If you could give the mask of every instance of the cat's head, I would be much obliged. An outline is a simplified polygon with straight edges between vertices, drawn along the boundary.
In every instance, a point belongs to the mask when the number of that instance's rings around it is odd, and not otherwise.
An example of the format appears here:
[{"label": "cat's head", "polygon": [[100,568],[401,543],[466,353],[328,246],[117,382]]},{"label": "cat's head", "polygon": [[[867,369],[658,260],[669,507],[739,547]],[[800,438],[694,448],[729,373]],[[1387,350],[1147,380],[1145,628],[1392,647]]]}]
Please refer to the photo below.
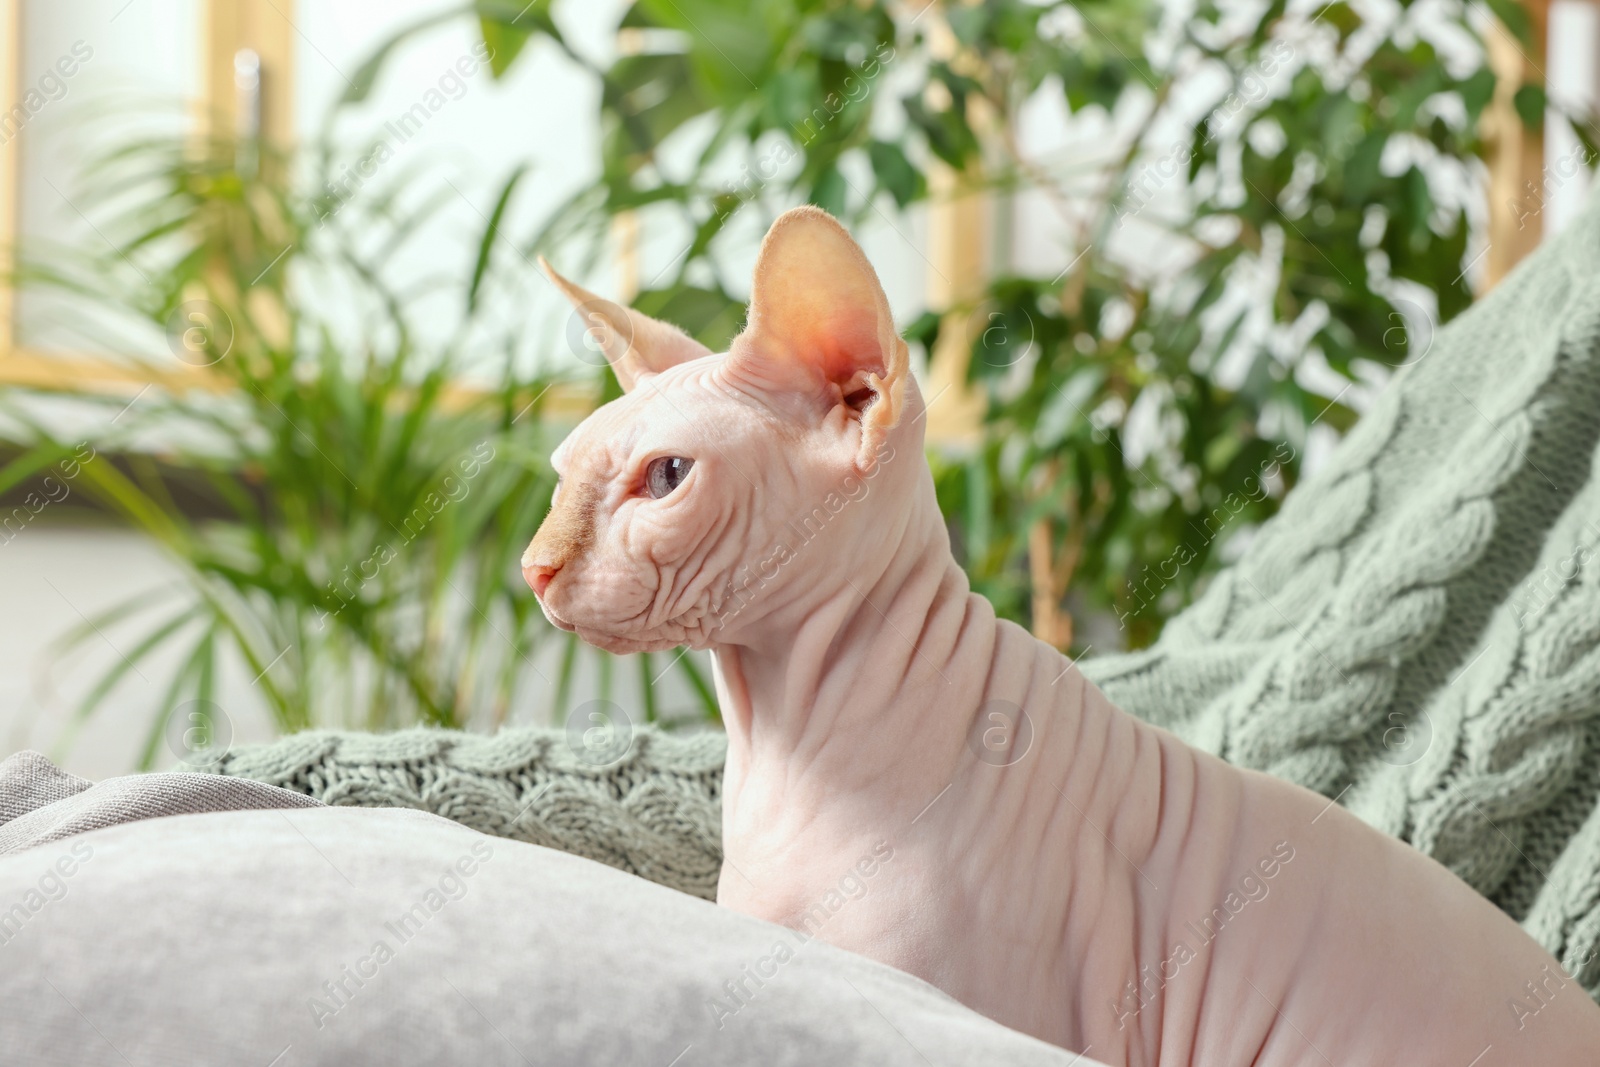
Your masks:
[{"label": "cat's head", "polygon": [[881,572],[928,471],[922,457],[922,404],[881,285],[863,253],[839,223],[819,209],[804,207],[781,215],[765,238],[756,264],[746,328],[725,353],[716,355],[672,326],[608,303],[544,269],[579,309],[613,367],[626,394],[592,413],[558,448],[551,459],[560,479],[549,513],[523,556],[524,574],[551,622],[613,652],[629,652],[728,643],[760,621],[786,618]]}]

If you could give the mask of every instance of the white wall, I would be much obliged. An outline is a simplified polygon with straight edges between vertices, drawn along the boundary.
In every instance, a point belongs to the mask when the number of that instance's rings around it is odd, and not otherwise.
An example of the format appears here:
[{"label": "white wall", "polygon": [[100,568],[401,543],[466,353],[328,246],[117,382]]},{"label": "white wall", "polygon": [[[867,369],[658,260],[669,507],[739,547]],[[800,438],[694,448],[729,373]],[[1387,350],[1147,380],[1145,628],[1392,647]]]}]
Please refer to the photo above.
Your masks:
[{"label": "white wall", "polygon": [[[74,0],[70,5],[46,0],[22,0],[21,11],[20,101],[35,111],[18,133],[18,237],[28,247],[64,246],[103,256],[110,248],[85,217],[89,208],[81,178],[90,149],[86,131],[125,136],[142,131],[181,129],[190,119],[185,103],[199,92],[197,0],[149,0],[126,5],[125,0]],[[46,292],[24,292],[17,303],[17,340],[25,346],[73,351],[126,346],[130,340],[118,325],[78,303],[68,303]]]},{"label": "white wall", "polygon": [[[1554,0],[1550,12],[1550,32],[1546,68],[1552,101],[1600,114],[1600,6],[1588,0]],[[1593,161],[1565,123],[1552,115],[1547,121],[1545,206],[1542,218],[1546,237],[1562,229],[1582,208],[1594,186]]]},{"label": "white wall", "polygon": [[[0,667],[0,756],[29,747],[48,754],[69,771],[96,779],[129,772],[137,766],[165,700],[172,673],[193,643],[180,641],[129,671],[88,719],[80,724],[75,711],[100,678],[134,650],[157,616],[100,627],[67,652],[60,639],[131,596],[149,605],[167,599],[183,603],[183,575],[176,564],[142,536],[115,527],[54,521],[48,508],[9,542],[0,539]],[[506,720],[510,726],[558,726],[600,691],[597,653],[584,648],[566,708],[555,709],[554,698],[563,646],[553,639],[534,655],[534,665],[550,686],[531,680]],[[276,732],[254,688],[251,672],[237,659],[223,659],[215,701],[227,719],[231,745],[271,740]],[[693,712],[697,702],[685,680],[670,670],[669,657],[659,656],[652,666],[662,680],[657,690],[659,708],[666,718]],[[631,715],[640,715],[638,670],[631,659],[616,665],[611,698]],[[182,721],[154,740],[154,765],[161,769],[180,765]],[[709,678],[709,660],[704,654],[693,654]]]},{"label": "white wall", "polygon": [[[51,522],[49,509],[8,543],[0,543],[0,598],[7,609],[0,612],[0,753],[32,748],[56,757],[68,770],[94,778],[126,773],[136,765],[168,676],[180,657],[176,647],[130,673],[108,698],[102,711],[86,723],[68,748],[74,709],[96,680],[133,646],[130,629],[110,627],[64,658],[53,648],[58,638],[129,596],[170,587],[179,578],[173,564],[139,535],[114,529],[75,528]],[[230,714],[240,741],[270,737],[267,722],[242,699],[227,701],[239,710]],[[157,765],[170,767],[177,759],[162,746]],[[240,688],[238,679],[230,679],[232,691]]]}]

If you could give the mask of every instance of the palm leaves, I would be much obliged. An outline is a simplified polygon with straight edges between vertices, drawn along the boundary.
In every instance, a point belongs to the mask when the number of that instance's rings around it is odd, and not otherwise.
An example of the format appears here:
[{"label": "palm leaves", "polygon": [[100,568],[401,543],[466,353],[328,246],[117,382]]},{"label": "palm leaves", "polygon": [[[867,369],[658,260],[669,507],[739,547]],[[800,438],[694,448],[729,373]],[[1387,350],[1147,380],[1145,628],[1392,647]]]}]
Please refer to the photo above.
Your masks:
[{"label": "palm leaves", "polygon": [[[103,321],[108,307],[133,335],[166,336],[176,357],[145,357],[147,372],[169,383],[128,397],[67,389],[79,403],[104,410],[93,444],[99,455],[82,466],[74,485],[160,544],[181,569],[181,585],[145,591],[93,617],[61,640],[66,649],[115,627],[125,654],[91,685],[75,713],[78,722],[99,711],[122,679],[178,649],[141,757],[143,767],[160,759],[169,718],[179,707],[218,708],[219,678],[230,661],[252,679],[244,696],[265,706],[276,728],[498,725],[512,717],[546,721],[572,704],[588,651],[546,624],[518,574],[517,557],[545,513],[554,479],[545,458],[576,413],[554,414],[551,375],[486,323],[479,297],[494,280],[497,226],[514,179],[481,237],[458,321],[443,343],[418,341],[414,294],[392,288],[382,266],[426,219],[427,206],[402,210],[392,189],[365,194],[334,217],[288,189],[286,160],[265,160],[253,175],[236,171],[234,147],[151,140],[124,146],[97,161],[83,196],[116,252],[94,257],[53,256],[26,265],[20,280],[93,300]],[[661,716],[662,689],[676,676],[699,717],[715,716],[715,701],[693,658],[638,657],[630,688],[645,720]],[[31,448],[0,471],[0,489],[35,477],[75,447],[33,420]],[[341,293],[336,317],[307,293],[314,289]],[[595,666],[607,697],[617,666],[603,656]]]}]

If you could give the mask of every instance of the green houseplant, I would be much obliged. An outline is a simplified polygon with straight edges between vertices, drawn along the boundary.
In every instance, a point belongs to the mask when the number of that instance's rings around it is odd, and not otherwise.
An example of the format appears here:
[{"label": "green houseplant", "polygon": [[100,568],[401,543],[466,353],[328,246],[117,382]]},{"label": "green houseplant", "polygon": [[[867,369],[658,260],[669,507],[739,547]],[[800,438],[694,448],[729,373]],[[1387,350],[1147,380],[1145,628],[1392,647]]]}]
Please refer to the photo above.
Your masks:
[{"label": "green houseplant", "polygon": [[[125,145],[95,163],[82,201],[106,206],[98,224],[114,247],[101,257],[36,257],[20,280],[83,297],[169,348],[146,362],[159,386],[128,395],[75,394],[101,410],[91,442],[59,439],[36,423],[32,448],[0,470],[0,488],[11,487],[71,461],[73,483],[159,543],[182,568],[183,584],[139,593],[65,636],[69,647],[117,627],[133,635],[78,708],[79,719],[96,711],[116,684],[168,645],[184,650],[142,749],[142,767],[162,758],[161,741],[198,730],[178,751],[226,739],[229,724],[216,687],[225,657],[236,657],[280,731],[326,726],[389,728],[420,722],[448,727],[497,725],[515,710],[541,721],[570,702],[580,654],[577,641],[547,626],[521,580],[517,559],[543,515],[554,480],[546,457],[571,417],[550,412],[550,377],[524,369],[515,351],[487,352],[469,289],[478,279],[453,278],[464,310],[444,344],[418,340],[409,294],[392,290],[377,267],[414,233],[438,200],[406,212],[393,188],[340,207],[296,194],[285,177],[289,163],[234,144],[149,140]],[[708,683],[694,659],[637,659],[643,719],[656,719],[658,682],[671,671],[684,680],[698,718],[716,714]],[[299,295],[303,285],[338,287],[346,322],[327,322]],[[597,664],[603,696],[617,666],[606,657]],[[552,641],[566,644],[540,667],[534,657]],[[471,345],[474,377],[464,376],[462,350]],[[480,237],[481,252],[498,237],[492,221]],[[14,415],[30,422],[27,403],[12,403]]]},{"label": "green houseplant", "polygon": [[[1037,194],[1068,230],[1057,265],[1038,277],[1001,273],[975,298],[927,313],[906,331],[931,356],[942,331],[959,330],[970,382],[987,401],[980,445],[935,456],[941,498],[973,583],[1018,621],[1060,622],[1067,606],[1114,620],[1124,645],[1145,645],[1219,564],[1229,537],[1269,517],[1300,474],[1311,426],[1343,431],[1356,417],[1346,393],[1424,355],[1431,332],[1471,302],[1469,206],[1452,188],[1481,180],[1481,119],[1497,88],[1482,47],[1484,24],[1466,3],[1365,15],[1345,2],[1294,7],[1280,0],[1242,14],[1207,1],[1182,17],[1148,0],[896,4],[832,0],[747,4],[724,0],[637,0],[618,26],[645,43],[601,62],[571,48],[544,1],[525,6],[485,0],[458,9],[496,49],[497,75],[533,54],[529,41],[549,41],[600,80],[601,176],[523,240],[528,251],[576,242],[598,247],[619,215],[690,231],[693,241],[634,305],[672,318],[716,348],[741,319],[740,285],[721,265],[740,245],[728,222],[746,211],[768,219],[793,202],[812,201],[853,223],[882,220],[936,196]],[[1018,143],[1018,114],[1042,96],[1112,121],[1114,150],[1088,159],[1034,158]],[[1512,86],[1521,121],[1542,127],[1547,103],[1539,85]],[[1529,20],[1513,2],[1496,0],[1492,16],[1527,43]],[[1157,271],[1124,240],[1136,230],[1174,262]],[[393,47],[418,27],[384,46],[349,94],[360,99]],[[1586,146],[1595,144],[1591,116],[1564,114]],[[1079,648],[1068,620],[1047,639]],[[1150,428],[1138,442],[1127,435],[1135,411]]]}]

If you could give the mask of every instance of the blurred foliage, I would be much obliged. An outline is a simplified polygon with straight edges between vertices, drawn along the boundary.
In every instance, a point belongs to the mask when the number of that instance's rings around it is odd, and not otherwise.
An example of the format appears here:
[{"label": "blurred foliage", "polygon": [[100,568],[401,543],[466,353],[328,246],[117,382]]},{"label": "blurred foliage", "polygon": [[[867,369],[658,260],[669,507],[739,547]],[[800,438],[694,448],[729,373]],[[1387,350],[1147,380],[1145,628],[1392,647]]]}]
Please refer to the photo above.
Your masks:
[{"label": "blurred foliage", "polygon": [[[140,757],[141,768],[186,752],[184,728],[227,737],[217,680],[228,657],[240,660],[280,731],[317,727],[484,726],[563,708],[572,690],[578,641],[548,625],[522,581],[518,559],[547,506],[555,480],[547,462],[563,422],[546,416],[549,380],[520,372],[514,350],[487,351],[470,294],[477,278],[426,278],[411,292],[390,289],[381,269],[442,203],[437,197],[401,197],[419,182],[414,174],[348,199],[297,196],[285,178],[290,161],[261,157],[257,146],[150,140],[125,144],[95,163],[78,196],[95,209],[105,254],[32,256],[20,281],[92,301],[191,366],[184,378],[169,355],[147,363],[155,385],[133,394],[64,388],[102,413],[87,419],[93,459],[72,465],[73,483],[166,548],[185,580],[144,591],[90,618],[63,640],[66,649],[116,639],[117,660],[91,687],[77,712],[80,724],[131,674],[166,688]],[[32,426],[30,449],[0,469],[0,492],[26,484],[86,449],[37,418],[37,405],[11,403],[11,416]],[[655,718],[654,678],[676,671],[698,695],[698,718],[715,717],[714,696],[692,659],[670,664],[638,656],[646,718]],[[443,343],[419,342],[415,316],[438,313],[418,296],[462,290],[460,318]],[[339,323],[318,317],[295,295],[310,288],[338,294]],[[566,643],[555,672],[534,667],[531,654],[551,641]],[[153,677],[158,655],[176,648],[178,667],[166,680]],[[479,241],[481,262],[499,233],[491,219]],[[609,689],[614,660],[601,660],[601,690]],[[460,374],[469,346],[476,381]],[[482,381],[485,366],[499,369],[499,381]]]},{"label": "blurred foliage", "polygon": [[[1019,197],[1064,236],[1058,264],[1047,275],[994,277],[977,300],[925,314],[907,333],[931,355],[942,331],[959,330],[972,384],[986,399],[985,435],[976,449],[938,450],[934,461],[941,500],[972,581],[1004,614],[1046,629],[1063,648],[1076,644],[1064,606],[1116,616],[1127,645],[1145,645],[1218,565],[1227,538],[1269,517],[1299,477],[1308,430],[1317,421],[1342,432],[1354,420],[1340,383],[1375,383],[1423,352],[1435,329],[1470,304],[1467,203],[1482,195],[1483,118],[1497,87],[1466,3],[1369,5],[1268,3],[1243,7],[1200,0],[1191,12],[1142,0],[892,3],[875,0],[637,0],[620,21],[627,47],[604,63],[574,54],[543,5],[473,4],[500,74],[540,54],[525,43],[546,39],[599,80],[600,175],[527,239],[530,251],[586,241],[598,249],[619,214],[691,235],[682,256],[634,304],[670,317],[714,347],[726,344],[744,310],[721,262],[751,238],[728,227],[746,211],[763,224],[783,208],[808,200],[859,226],[938,196]],[[1051,99],[1077,117],[1102,120],[1106,151],[1071,160],[1031,159],[1018,146],[1019,114]],[[1524,122],[1541,127],[1547,102],[1538,86],[1518,86],[1514,102]],[[1513,2],[1496,0],[1493,14],[1526,42],[1528,20]],[[1593,147],[1593,124],[1571,115],[1578,137]],[[1153,270],[1151,248],[1173,263]]]}]

